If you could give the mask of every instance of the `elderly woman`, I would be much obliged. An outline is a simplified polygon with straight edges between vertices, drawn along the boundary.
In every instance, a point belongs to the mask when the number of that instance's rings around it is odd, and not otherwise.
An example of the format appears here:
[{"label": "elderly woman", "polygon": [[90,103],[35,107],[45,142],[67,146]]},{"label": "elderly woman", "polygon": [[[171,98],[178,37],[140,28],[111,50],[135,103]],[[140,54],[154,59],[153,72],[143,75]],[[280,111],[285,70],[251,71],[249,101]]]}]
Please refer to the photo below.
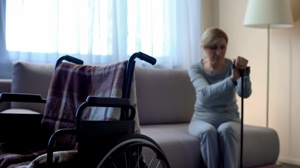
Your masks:
[{"label": "elderly woman", "polygon": [[[241,126],[236,96],[236,92],[241,97],[242,88],[244,88],[244,98],[248,98],[251,94],[250,70],[248,66],[248,60],[238,55],[235,59],[231,60],[225,57],[228,42],[228,38],[225,32],[218,28],[209,28],[204,33],[202,37],[202,47],[206,56],[201,61],[194,64],[190,67],[189,72],[190,79],[195,89],[196,95],[196,100],[194,108],[194,113],[189,126],[189,133],[194,136],[198,137],[200,140],[201,152],[205,163],[208,168],[217,168],[221,167],[226,168],[237,168],[239,164],[239,150],[240,132]],[[242,70],[244,75],[243,81],[244,87],[241,86],[241,74]]]}]

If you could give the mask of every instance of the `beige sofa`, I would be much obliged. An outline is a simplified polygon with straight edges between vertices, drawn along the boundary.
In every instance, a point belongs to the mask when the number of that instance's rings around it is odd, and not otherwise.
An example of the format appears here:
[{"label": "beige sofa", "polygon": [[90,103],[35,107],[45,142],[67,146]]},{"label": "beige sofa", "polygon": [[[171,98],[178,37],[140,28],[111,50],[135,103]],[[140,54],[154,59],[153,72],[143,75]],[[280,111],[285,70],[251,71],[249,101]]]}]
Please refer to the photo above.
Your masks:
[{"label": "beige sofa", "polygon": [[[139,114],[139,118],[141,126],[141,132],[155,140],[163,149],[169,161],[172,168],[196,168],[203,167],[203,163],[200,151],[200,145],[198,139],[188,134],[187,129],[189,122],[193,112],[193,107],[195,99],[194,89],[189,80],[188,74],[186,70],[181,70],[161,69],[136,67],[135,72],[137,100],[137,109]],[[275,130],[268,128],[255,126],[245,125],[244,130],[244,155],[243,163],[244,167],[275,167],[276,162],[279,155],[279,139]],[[12,80],[0,80],[0,92],[36,93],[46,97],[54,66],[43,64],[35,64],[23,62],[18,62],[13,65],[13,69]],[[0,111],[6,110],[13,111],[23,109],[36,112],[43,113],[43,104],[10,103],[5,102],[0,104]]]}]

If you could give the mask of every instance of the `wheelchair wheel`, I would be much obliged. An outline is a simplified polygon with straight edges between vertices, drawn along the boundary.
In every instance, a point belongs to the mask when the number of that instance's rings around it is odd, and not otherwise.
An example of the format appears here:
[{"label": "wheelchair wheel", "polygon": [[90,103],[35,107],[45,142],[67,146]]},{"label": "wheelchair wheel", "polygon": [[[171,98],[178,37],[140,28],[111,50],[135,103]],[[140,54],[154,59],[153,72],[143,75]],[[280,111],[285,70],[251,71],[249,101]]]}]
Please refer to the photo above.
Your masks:
[{"label": "wheelchair wheel", "polygon": [[122,137],[118,139],[99,163],[97,167],[100,168],[111,168],[109,167],[118,168],[153,168],[151,167],[160,168],[170,168],[168,161],[166,157],[161,149],[157,143],[149,137],[141,134],[131,134]]}]

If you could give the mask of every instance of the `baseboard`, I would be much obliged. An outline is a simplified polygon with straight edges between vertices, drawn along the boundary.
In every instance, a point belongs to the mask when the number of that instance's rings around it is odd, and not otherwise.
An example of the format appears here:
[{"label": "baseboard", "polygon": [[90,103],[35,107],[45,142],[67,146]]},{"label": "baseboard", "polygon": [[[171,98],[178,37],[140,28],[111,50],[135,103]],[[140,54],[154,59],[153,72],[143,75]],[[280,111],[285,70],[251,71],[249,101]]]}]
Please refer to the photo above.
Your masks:
[{"label": "baseboard", "polygon": [[283,157],[279,157],[278,162],[286,163],[295,165],[300,166],[300,159],[296,158],[291,158]]}]

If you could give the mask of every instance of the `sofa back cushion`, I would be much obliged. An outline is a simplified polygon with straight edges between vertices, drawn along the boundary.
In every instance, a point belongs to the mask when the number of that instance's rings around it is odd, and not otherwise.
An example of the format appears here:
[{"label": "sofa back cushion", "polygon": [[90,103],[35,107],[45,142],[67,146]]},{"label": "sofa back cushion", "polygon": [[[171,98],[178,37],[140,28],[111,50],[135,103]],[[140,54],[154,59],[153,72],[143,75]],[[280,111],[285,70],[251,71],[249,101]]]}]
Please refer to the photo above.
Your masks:
[{"label": "sofa back cushion", "polygon": [[141,125],[156,124],[181,123],[189,122],[193,114],[194,109],[195,97],[195,93],[194,88],[189,78],[187,70],[178,70],[150,68],[146,68],[136,67],[135,70],[136,87],[137,99],[137,108],[139,115]]},{"label": "sofa back cushion", "polygon": [[[39,94],[44,98],[48,97],[47,96],[48,90],[52,76],[53,76],[54,69],[54,65],[48,64],[41,64],[26,62],[18,61],[13,63],[12,76],[12,87],[11,89],[13,93],[22,93]],[[41,103],[28,103],[12,102],[11,105],[12,108],[30,109],[31,110],[43,113],[45,104]]]},{"label": "sofa back cushion", "polygon": [[[156,124],[181,123],[189,122],[193,113],[194,109],[195,96],[194,89],[189,79],[187,70],[175,70],[167,69],[147,68],[135,67],[136,90],[137,96],[137,106],[141,125]],[[18,61],[13,64],[12,75],[12,92],[17,93],[28,93],[41,94],[43,98],[47,97],[48,90],[54,70],[54,65],[50,64],[41,64]],[[11,102],[11,108],[21,108],[36,111],[43,113],[44,111],[44,104],[34,103],[29,103]]]}]

